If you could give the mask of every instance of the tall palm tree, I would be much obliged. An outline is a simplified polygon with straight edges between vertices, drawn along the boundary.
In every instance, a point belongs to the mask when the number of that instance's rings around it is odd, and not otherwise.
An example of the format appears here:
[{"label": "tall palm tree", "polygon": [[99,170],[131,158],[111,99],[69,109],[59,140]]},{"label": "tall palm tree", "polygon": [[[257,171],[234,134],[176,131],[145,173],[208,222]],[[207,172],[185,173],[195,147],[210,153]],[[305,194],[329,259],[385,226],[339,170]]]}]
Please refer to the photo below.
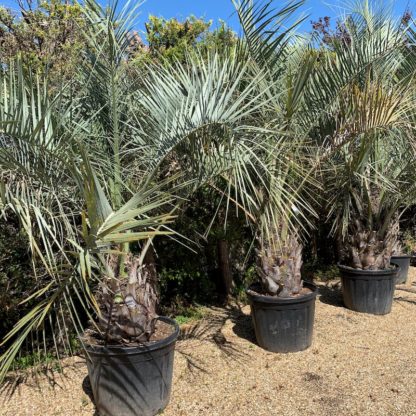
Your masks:
[{"label": "tall palm tree", "polygon": [[253,74],[263,73],[258,89],[267,91],[268,105],[257,118],[257,122],[274,133],[269,135],[264,143],[273,150],[262,158],[267,168],[261,182],[257,182],[255,191],[261,201],[254,209],[253,221],[257,230],[257,241],[258,273],[265,291],[270,294],[284,297],[297,295],[302,289],[301,269],[302,263],[302,235],[311,225],[311,219],[316,215],[313,206],[312,190],[316,188],[317,184],[313,177],[316,163],[316,149],[309,137],[310,121],[307,116],[307,111],[305,94],[316,64],[316,55],[308,49],[306,39],[296,36],[295,29],[303,19],[294,19],[294,15],[304,1],[293,1],[279,9],[275,9],[273,1],[255,2],[246,0],[235,3],[245,37],[240,41],[240,54],[248,60]]}]

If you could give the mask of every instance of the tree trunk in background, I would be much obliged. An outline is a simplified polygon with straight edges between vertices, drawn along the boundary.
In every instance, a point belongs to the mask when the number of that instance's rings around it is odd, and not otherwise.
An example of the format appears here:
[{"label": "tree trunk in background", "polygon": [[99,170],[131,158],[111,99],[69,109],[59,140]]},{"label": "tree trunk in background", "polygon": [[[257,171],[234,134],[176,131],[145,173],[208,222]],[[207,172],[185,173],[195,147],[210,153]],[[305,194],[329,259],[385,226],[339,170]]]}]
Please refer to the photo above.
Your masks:
[{"label": "tree trunk in background", "polygon": [[232,295],[234,284],[231,269],[230,261],[229,248],[228,241],[222,239],[217,241],[219,268],[220,273],[224,284],[226,297],[230,297]]},{"label": "tree trunk in background", "polygon": [[153,298],[153,308],[152,312],[156,313],[159,309],[160,295],[159,289],[157,272],[156,265],[156,259],[154,247],[150,246],[145,255],[144,260],[144,265],[148,273],[146,288],[146,292],[147,292],[144,296]]},{"label": "tree trunk in background", "polygon": [[337,235],[335,237],[335,252],[334,254],[336,259],[336,263],[342,263],[342,262],[344,259],[344,243],[341,236],[340,236],[338,232]]}]

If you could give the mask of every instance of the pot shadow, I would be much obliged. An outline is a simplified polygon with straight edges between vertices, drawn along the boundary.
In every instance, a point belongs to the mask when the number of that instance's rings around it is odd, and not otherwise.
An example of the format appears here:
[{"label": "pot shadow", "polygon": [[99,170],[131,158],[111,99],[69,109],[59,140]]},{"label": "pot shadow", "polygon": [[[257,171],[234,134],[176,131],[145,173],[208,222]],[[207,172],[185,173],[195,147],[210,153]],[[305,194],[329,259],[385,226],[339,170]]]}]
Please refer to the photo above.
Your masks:
[{"label": "pot shadow", "polygon": [[345,308],[343,301],[342,295],[341,284],[337,283],[331,286],[327,285],[318,286],[318,293],[319,297],[318,298],[320,302],[333,306]]},{"label": "pot shadow", "polygon": [[235,335],[239,337],[257,345],[257,342],[251,316],[244,313],[239,305],[235,306],[233,304],[229,311],[229,318],[234,325],[232,329]]},{"label": "pot shadow", "polygon": [[91,385],[90,380],[88,374],[83,380],[82,384],[82,388],[84,392],[89,398],[94,406],[94,412],[93,416],[99,416],[99,413],[96,407],[94,399]]},{"label": "pot shadow", "polygon": [[410,286],[410,287],[403,285],[398,285],[400,286],[396,286],[396,292],[400,291],[409,293],[416,294],[416,286]]}]

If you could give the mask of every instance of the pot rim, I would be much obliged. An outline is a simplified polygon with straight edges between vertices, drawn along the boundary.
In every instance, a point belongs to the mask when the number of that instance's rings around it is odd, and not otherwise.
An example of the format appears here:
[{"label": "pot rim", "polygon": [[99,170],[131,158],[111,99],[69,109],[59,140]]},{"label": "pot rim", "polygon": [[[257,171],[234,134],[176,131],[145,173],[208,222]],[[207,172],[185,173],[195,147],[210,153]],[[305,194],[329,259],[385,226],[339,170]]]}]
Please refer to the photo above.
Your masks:
[{"label": "pot rim", "polygon": [[416,257],[412,255],[407,255],[407,254],[405,255],[393,255],[392,254],[391,259],[405,259],[409,258],[410,259]]},{"label": "pot rim", "polygon": [[312,290],[313,292],[302,295],[294,297],[277,297],[266,295],[252,293],[251,290],[252,287],[259,284],[258,282],[252,284],[246,289],[246,293],[250,300],[252,300],[256,302],[274,304],[293,304],[306,302],[317,297],[318,289],[316,285],[310,282],[303,281],[303,286]]},{"label": "pot rim", "polygon": [[180,329],[178,323],[174,319],[164,316],[160,316],[155,319],[170,324],[174,329],[173,333],[164,339],[155,341],[147,344],[143,344],[136,346],[125,346],[120,344],[102,345],[90,344],[84,341],[83,343],[88,353],[104,355],[126,355],[152,352],[163,348],[175,343],[179,335]]},{"label": "pot rim", "polygon": [[401,269],[400,268],[397,264],[391,264],[396,267],[393,269],[372,270],[356,269],[355,269],[338,263],[337,265],[342,274],[342,272],[347,272],[348,274],[357,275],[363,275],[380,276],[395,275],[399,273]]}]

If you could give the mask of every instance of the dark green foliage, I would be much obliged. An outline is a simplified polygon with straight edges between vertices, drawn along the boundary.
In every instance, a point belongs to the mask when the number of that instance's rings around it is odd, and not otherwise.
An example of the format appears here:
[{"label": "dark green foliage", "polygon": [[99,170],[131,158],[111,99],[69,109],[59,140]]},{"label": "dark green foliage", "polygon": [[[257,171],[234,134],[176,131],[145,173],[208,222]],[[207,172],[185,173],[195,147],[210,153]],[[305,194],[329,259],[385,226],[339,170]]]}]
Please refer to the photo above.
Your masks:
[{"label": "dark green foliage", "polygon": [[7,223],[0,221],[0,337],[4,336],[24,313],[31,309],[28,305],[19,305],[19,303],[26,299],[36,286],[36,282],[31,265],[31,260],[28,251],[27,244],[27,240],[23,232],[19,231],[18,227],[10,218]]},{"label": "dark green foliage", "polygon": [[[48,277],[46,273],[35,276],[32,262],[37,260],[31,257],[28,247],[27,236],[11,216],[5,221],[0,222],[0,338],[4,337],[22,317],[23,317],[38,303],[39,299],[31,299],[25,303],[26,299],[40,288],[45,285],[45,281]],[[34,333],[27,339],[20,353],[16,358],[13,364],[14,369],[24,369],[39,364],[49,364],[56,360],[57,355],[39,348],[43,340],[52,349],[54,344],[51,334],[51,328],[47,320],[40,330],[44,330],[44,334]],[[69,345],[66,351],[63,345],[59,345],[60,352],[67,353],[70,349],[73,353],[80,350],[80,344],[70,321],[68,319],[65,323],[68,329]],[[10,343],[6,343],[0,349],[1,353]],[[81,313],[80,318],[86,322],[86,317]]]},{"label": "dark green foliage", "polygon": [[161,303],[164,305],[170,305],[173,307],[176,305],[189,305],[196,302],[205,303],[211,301],[217,297],[216,286],[208,272],[200,268],[204,264],[201,264],[197,261],[185,261],[188,259],[197,255],[175,250],[177,263],[175,268],[161,268],[159,273],[161,296]]},{"label": "dark green foliage", "polygon": [[339,279],[339,272],[337,264],[330,264],[317,260],[307,262],[303,265],[302,274],[304,280],[309,281],[320,281],[325,282],[330,280]]},{"label": "dark green foliage", "polygon": [[[253,263],[254,251],[250,249],[253,237],[251,229],[244,220],[242,216],[236,216],[235,209],[231,207],[228,213],[226,228],[224,224],[226,214],[224,206],[219,195],[211,189],[203,189],[189,203],[187,209],[180,215],[175,224],[175,229],[180,234],[188,238],[184,245],[176,244],[172,250],[172,241],[166,237],[156,242],[157,264],[160,280],[161,304],[170,307],[174,312],[175,306],[214,303],[224,300],[225,287],[220,273],[218,261],[217,244],[219,239],[227,239],[230,249],[231,270],[235,286],[235,291],[234,295],[238,295],[246,283],[246,268]],[[211,223],[214,216],[215,220]]]}]

